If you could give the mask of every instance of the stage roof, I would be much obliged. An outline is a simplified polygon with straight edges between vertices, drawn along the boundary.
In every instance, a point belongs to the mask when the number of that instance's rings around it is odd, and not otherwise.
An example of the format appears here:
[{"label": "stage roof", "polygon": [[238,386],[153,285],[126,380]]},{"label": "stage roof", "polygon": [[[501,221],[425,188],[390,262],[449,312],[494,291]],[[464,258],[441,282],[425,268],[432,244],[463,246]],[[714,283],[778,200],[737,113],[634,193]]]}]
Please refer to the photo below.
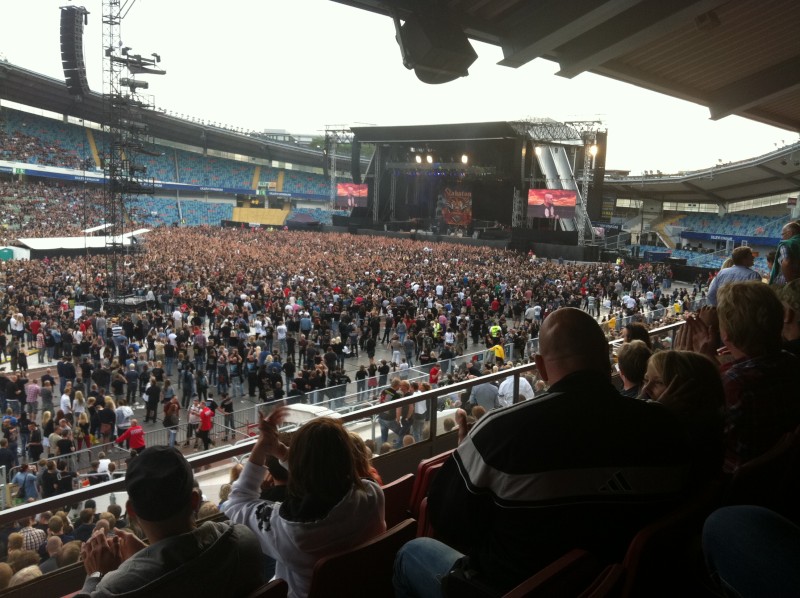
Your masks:
[{"label": "stage roof", "polygon": [[[516,68],[540,57],[560,63],[559,75],[570,78],[589,71],[709,107],[712,120],[734,114],[787,129],[800,131],[800,3],[795,0],[522,0],[440,0],[438,5],[473,39],[502,47],[504,58],[499,64]],[[402,21],[414,15],[419,0],[333,0],[344,4],[389,16],[395,11]],[[385,44],[397,43],[388,36]]]},{"label": "stage roof", "polygon": [[448,141],[486,140],[514,138],[522,136],[509,122],[485,122],[476,123],[399,126],[382,126],[356,127],[351,129],[361,143],[395,142]]},{"label": "stage roof", "polygon": [[800,142],[765,155],[734,163],[719,165],[705,170],[671,175],[652,174],[639,177],[628,177],[617,179],[605,178],[604,193],[614,194],[619,198],[639,199],[643,198],[670,202],[725,203],[800,191]]}]

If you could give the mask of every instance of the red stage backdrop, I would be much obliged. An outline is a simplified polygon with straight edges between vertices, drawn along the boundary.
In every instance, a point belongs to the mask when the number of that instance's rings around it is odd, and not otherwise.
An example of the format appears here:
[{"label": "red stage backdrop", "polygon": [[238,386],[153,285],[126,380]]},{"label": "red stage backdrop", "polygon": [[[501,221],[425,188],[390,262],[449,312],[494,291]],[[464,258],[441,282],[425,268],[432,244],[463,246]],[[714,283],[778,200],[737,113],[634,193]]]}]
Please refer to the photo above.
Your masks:
[{"label": "red stage backdrop", "polygon": [[472,218],[472,191],[464,189],[455,189],[445,188],[443,192],[444,205],[442,211],[442,216],[445,222],[449,225],[463,227],[467,227],[471,224]]},{"label": "red stage backdrop", "polygon": [[368,188],[368,184],[341,183],[337,183],[337,195],[335,203],[335,207],[340,208],[367,207]]},{"label": "red stage backdrop", "polygon": [[574,218],[577,195],[575,191],[565,190],[541,189],[530,189],[528,195],[528,216],[540,218]]}]

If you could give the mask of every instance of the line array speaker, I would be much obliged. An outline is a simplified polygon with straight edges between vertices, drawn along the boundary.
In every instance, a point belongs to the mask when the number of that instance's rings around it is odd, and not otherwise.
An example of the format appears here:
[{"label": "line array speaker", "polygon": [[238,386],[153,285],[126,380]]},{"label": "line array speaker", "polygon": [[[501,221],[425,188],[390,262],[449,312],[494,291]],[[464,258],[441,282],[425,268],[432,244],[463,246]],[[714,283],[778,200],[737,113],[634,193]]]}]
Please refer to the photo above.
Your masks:
[{"label": "line array speaker", "polygon": [[83,51],[83,29],[85,17],[89,14],[84,7],[76,6],[66,6],[61,8],[60,36],[62,64],[67,88],[70,94],[76,96],[88,95],[90,91],[86,74]]}]

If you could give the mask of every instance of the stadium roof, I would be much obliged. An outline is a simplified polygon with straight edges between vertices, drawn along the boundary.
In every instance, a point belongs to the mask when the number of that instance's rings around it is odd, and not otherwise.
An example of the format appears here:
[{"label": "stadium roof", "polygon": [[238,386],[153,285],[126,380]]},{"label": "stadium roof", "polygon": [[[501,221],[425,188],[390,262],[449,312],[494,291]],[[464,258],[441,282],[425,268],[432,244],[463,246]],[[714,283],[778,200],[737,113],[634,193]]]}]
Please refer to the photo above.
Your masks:
[{"label": "stadium roof", "polygon": [[[502,47],[504,58],[499,64],[518,68],[539,56],[560,63],[560,75],[570,78],[588,71],[709,107],[712,120],[734,114],[790,130],[800,131],[800,2],[794,0],[502,0],[438,0],[439,8],[471,38]],[[402,20],[411,19],[422,4],[416,0],[333,0],[344,4],[389,16],[395,14]],[[387,44],[396,43],[389,37]]]},{"label": "stadium roof", "polygon": [[709,169],[673,175],[651,174],[635,177],[628,177],[616,179],[606,178],[604,185],[604,193],[614,194],[619,198],[637,199],[642,198],[673,202],[711,203],[724,204],[743,200],[800,191],[800,142],[761,156],[734,163],[718,165]]},{"label": "stadium roof", "polygon": [[[148,125],[148,131],[153,137],[193,146],[246,155],[263,159],[311,166],[322,167],[322,151],[294,144],[258,138],[211,125],[192,122],[166,114],[158,110],[144,109],[139,111],[140,120]],[[36,73],[7,62],[0,62],[0,98],[33,107],[86,120],[95,123],[101,123],[105,121],[103,98],[99,93],[93,92],[82,98],[70,95],[64,81]],[[350,157],[337,153],[337,169],[350,170]]]}]

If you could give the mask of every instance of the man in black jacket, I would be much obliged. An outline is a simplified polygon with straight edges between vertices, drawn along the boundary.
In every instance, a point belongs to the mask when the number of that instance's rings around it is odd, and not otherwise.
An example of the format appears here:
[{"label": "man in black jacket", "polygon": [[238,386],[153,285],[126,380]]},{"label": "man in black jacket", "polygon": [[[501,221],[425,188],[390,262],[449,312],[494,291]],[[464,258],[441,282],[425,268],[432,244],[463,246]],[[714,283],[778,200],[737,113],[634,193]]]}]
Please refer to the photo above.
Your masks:
[{"label": "man in black jacket", "polygon": [[437,475],[427,501],[433,526],[446,544],[427,538],[414,539],[399,552],[395,568],[395,584],[398,596],[432,595],[444,575],[467,555],[469,569],[475,571],[475,578],[502,594],[570,550],[579,547],[613,561],[622,557],[632,535],[644,524],[666,511],[687,489],[691,456],[680,422],[661,405],[622,397],[611,384],[608,345],[601,329],[591,316],[575,308],[561,308],[549,316],[542,325],[537,367],[543,379],[551,384],[549,394],[486,414],[467,435],[464,414],[459,414],[462,442]]}]

